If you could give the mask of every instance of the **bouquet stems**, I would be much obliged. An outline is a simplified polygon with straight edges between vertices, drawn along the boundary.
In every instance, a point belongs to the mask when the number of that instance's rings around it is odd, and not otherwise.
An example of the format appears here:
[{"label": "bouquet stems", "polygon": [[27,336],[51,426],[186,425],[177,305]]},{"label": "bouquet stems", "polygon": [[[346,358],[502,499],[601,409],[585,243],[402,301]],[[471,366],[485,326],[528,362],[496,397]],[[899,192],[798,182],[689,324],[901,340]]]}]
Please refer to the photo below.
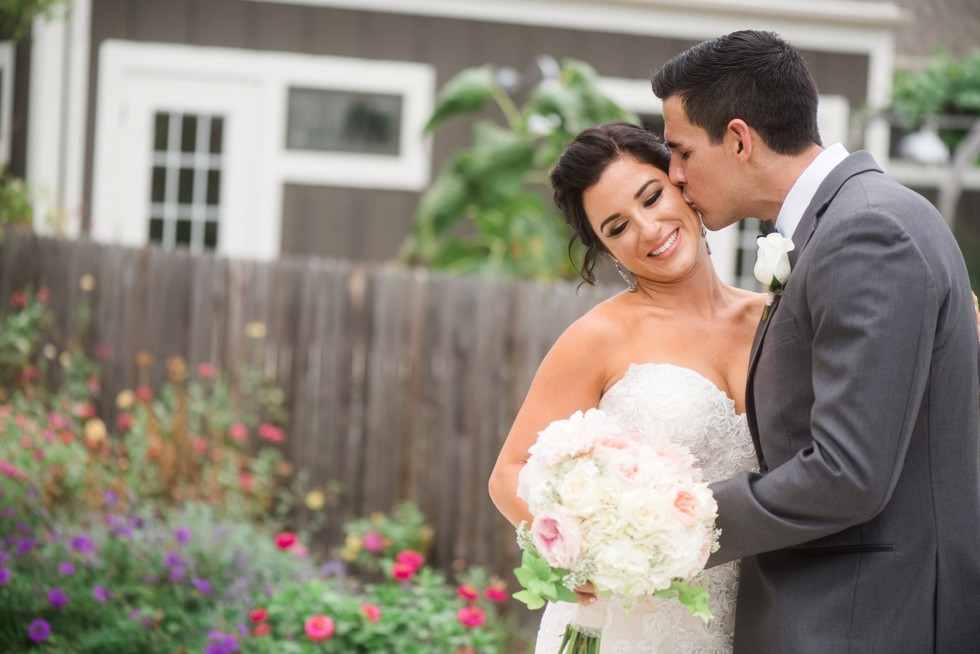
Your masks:
[{"label": "bouquet stems", "polygon": [[595,603],[588,605],[578,604],[575,617],[567,625],[558,654],[599,654],[602,630],[606,620],[606,598],[597,597]]}]

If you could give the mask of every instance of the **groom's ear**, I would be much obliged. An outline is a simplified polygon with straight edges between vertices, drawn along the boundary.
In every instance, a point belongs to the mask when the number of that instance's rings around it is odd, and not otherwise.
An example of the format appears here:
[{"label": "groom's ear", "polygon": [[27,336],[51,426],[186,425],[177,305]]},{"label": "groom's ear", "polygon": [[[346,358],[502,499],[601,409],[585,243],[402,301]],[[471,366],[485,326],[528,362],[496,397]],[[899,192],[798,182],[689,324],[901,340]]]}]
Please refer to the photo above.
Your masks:
[{"label": "groom's ear", "polygon": [[730,149],[733,156],[741,161],[746,161],[750,158],[754,148],[757,135],[742,119],[732,119],[728,124],[726,132],[726,141]]}]

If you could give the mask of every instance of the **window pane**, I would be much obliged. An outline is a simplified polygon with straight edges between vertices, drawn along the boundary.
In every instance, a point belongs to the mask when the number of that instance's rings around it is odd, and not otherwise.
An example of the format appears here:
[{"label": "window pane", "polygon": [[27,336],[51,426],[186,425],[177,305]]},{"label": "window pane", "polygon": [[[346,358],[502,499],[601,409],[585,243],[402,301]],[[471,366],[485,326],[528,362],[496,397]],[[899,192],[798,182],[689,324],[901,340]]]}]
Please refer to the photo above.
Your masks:
[{"label": "window pane", "polygon": [[176,235],[175,242],[179,245],[190,245],[192,238],[192,221],[185,219],[178,219],[176,222]]},{"label": "window pane", "polygon": [[218,205],[220,202],[220,192],[221,170],[209,170],[207,176],[207,186],[206,201],[207,205],[214,206]]},{"label": "window pane", "polygon": [[402,97],[398,95],[388,95],[329,90],[290,88],[287,136],[287,148],[328,151],[386,154],[399,155]]},{"label": "window pane", "polygon": [[178,195],[178,203],[183,204],[192,204],[194,196],[194,186],[195,170],[187,168],[181,168],[179,172]]},{"label": "window pane", "polygon": [[196,147],[197,125],[197,117],[194,115],[184,115],[182,119],[181,136],[181,151],[187,153],[191,153],[195,151]]},{"label": "window pane", "polygon": [[214,116],[211,121],[210,135],[209,152],[212,154],[222,154],[223,138],[223,119],[218,116]]},{"label": "window pane", "polygon": [[163,243],[164,222],[161,218],[155,217],[150,219],[150,224],[149,241],[155,243]]},{"label": "window pane", "polygon": [[161,203],[165,201],[166,177],[166,168],[161,166],[153,166],[152,177],[151,201],[155,203]]},{"label": "window pane", "polygon": [[205,221],[204,240],[204,245],[206,249],[214,249],[217,247],[218,231],[218,223],[214,221]]},{"label": "window pane", "polygon": [[154,125],[154,143],[153,148],[155,152],[166,152],[167,146],[169,131],[170,116],[165,113],[159,112],[155,114]]}]

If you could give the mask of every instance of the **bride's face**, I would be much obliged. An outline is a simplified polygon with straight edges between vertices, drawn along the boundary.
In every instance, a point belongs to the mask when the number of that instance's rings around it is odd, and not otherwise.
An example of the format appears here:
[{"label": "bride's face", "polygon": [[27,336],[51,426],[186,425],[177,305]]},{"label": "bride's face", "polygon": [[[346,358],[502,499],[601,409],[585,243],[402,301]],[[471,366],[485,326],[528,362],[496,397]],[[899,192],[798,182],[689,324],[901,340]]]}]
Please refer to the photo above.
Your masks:
[{"label": "bride's face", "polygon": [[624,157],[610,164],[597,183],[583,193],[583,205],[592,228],[611,256],[639,277],[657,281],[672,281],[683,277],[707,254],[701,234],[701,224],[698,216],[686,203],[680,190],[670,182],[667,174],[651,164],[642,163],[630,157]]}]

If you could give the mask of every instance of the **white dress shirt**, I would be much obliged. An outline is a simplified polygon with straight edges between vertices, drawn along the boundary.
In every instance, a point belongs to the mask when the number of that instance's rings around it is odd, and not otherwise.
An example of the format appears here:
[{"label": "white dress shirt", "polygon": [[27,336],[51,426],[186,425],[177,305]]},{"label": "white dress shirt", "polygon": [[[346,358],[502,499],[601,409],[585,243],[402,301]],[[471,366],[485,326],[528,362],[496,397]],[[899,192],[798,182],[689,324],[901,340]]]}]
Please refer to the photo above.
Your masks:
[{"label": "white dress shirt", "polygon": [[791,238],[820,185],[833,169],[841,163],[849,154],[842,144],[838,143],[823,150],[802,173],[786,196],[775,221],[775,228],[784,237]]}]

